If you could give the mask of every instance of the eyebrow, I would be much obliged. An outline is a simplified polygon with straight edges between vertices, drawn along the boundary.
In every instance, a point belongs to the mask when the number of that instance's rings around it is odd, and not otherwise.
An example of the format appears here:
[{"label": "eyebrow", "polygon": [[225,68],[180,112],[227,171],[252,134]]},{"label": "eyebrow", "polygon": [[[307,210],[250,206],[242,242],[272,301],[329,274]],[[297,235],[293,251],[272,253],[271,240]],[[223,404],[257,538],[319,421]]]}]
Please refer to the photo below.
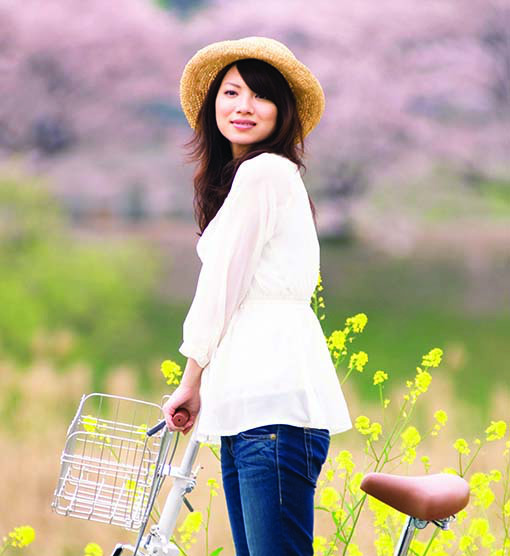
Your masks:
[{"label": "eyebrow", "polygon": [[225,85],[230,85],[240,88],[240,85],[237,84],[232,82],[226,82]]}]

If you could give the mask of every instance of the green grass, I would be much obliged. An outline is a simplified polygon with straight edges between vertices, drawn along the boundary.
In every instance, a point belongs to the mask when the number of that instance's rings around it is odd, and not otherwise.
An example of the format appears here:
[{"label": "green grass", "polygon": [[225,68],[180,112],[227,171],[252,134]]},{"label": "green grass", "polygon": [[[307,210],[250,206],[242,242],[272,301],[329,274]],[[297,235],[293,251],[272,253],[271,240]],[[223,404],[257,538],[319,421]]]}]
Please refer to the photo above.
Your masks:
[{"label": "green grass", "polygon": [[406,378],[413,377],[424,353],[435,346],[445,350],[445,360],[437,372],[446,373],[452,378],[460,397],[474,404],[484,415],[489,416],[490,394],[497,388],[507,388],[510,375],[510,348],[508,343],[510,326],[510,313],[504,303],[485,314],[473,314],[466,302],[468,293],[465,276],[460,261],[440,259],[436,260],[419,260],[410,258],[395,260],[352,246],[340,246],[334,243],[323,242],[321,252],[321,266],[326,306],[326,319],[323,326],[326,333],[343,326],[344,318],[361,311],[368,315],[367,327],[356,343],[356,350],[362,349],[370,355],[364,376],[354,381],[365,399],[375,399],[376,392],[371,383],[373,372],[380,368],[389,373],[400,386]]}]

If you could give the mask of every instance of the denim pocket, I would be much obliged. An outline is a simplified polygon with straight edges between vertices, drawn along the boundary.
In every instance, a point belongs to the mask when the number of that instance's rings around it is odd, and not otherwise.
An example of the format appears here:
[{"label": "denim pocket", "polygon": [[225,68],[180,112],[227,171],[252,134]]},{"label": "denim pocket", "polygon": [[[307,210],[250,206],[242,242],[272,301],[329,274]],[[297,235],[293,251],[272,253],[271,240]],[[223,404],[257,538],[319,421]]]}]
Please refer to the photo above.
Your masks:
[{"label": "denim pocket", "polygon": [[307,477],[316,485],[317,480],[323,465],[326,461],[329,450],[330,442],[330,437],[329,432],[323,429],[304,428],[304,435],[307,465]]},{"label": "denim pocket", "polygon": [[238,434],[239,437],[244,440],[269,440],[267,439],[276,440],[276,435],[277,425],[266,425],[246,430],[239,433]]},{"label": "denim pocket", "polygon": [[276,426],[270,425],[246,430],[238,433],[235,440],[234,455],[240,478],[244,480],[250,480],[263,474],[270,470],[274,472],[276,464],[276,451],[277,441]]},{"label": "denim pocket", "polygon": [[329,441],[330,439],[330,434],[328,429],[308,428],[307,430],[312,434],[318,436],[319,436]]}]

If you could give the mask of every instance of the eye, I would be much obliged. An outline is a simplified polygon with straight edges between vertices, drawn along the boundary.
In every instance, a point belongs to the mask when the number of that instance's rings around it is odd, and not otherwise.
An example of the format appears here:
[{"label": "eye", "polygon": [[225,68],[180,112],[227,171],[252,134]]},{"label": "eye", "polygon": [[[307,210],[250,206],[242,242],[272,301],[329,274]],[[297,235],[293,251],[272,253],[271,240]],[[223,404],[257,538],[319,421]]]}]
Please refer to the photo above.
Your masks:
[{"label": "eye", "polygon": [[232,90],[228,90],[224,92],[226,93],[225,94],[228,96],[232,96],[227,93],[232,93],[236,94],[236,91]]}]

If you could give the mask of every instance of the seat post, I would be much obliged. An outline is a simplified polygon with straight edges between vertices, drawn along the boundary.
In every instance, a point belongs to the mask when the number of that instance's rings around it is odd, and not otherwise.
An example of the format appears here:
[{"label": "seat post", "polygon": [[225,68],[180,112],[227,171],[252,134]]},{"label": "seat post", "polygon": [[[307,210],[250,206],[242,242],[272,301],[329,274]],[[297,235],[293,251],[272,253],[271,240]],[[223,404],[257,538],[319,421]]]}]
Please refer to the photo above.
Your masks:
[{"label": "seat post", "polygon": [[424,529],[429,522],[428,521],[420,520],[411,516],[407,516],[407,518],[402,530],[400,538],[397,544],[394,552],[394,556],[406,556],[408,552],[410,544],[414,534],[415,529]]}]

